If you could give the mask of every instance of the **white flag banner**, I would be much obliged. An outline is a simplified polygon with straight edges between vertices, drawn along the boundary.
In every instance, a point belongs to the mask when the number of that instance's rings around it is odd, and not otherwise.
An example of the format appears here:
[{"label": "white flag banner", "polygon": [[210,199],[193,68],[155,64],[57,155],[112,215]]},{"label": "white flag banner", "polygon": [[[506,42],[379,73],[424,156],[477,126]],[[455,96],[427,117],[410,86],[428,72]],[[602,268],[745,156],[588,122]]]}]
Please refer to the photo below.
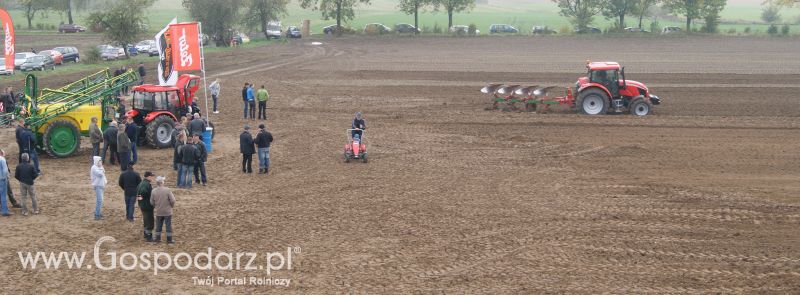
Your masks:
[{"label": "white flag banner", "polygon": [[156,34],[155,37],[156,45],[159,53],[160,61],[157,68],[158,72],[159,85],[164,86],[171,86],[176,84],[178,77],[178,73],[174,68],[174,61],[172,51],[172,39],[170,27],[171,24],[177,24],[177,18],[173,18],[167,26]]}]

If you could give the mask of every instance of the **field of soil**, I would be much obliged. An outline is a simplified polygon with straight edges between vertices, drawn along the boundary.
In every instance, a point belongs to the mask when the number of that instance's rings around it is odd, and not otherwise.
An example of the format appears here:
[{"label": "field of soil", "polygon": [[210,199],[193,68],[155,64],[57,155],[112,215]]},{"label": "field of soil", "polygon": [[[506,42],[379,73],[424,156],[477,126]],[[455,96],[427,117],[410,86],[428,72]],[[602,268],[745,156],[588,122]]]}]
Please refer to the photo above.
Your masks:
[{"label": "field of soil", "polygon": [[[109,181],[103,222],[92,220],[94,197],[89,183],[90,145],[85,139],[78,156],[67,159],[42,159],[43,176],[37,183],[42,215],[0,218],[0,276],[4,277],[3,293],[201,293],[394,294],[680,293],[787,294],[800,290],[800,148],[800,74],[799,41],[795,39],[697,38],[357,38],[298,40],[283,44],[214,53],[207,57],[209,78],[222,80],[221,114],[211,114],[218,131],[208,163],[209,186],[174,191],[177,199],[174,218],[176,245],[143,243],[138,208],[135,223],[125,222],[122,192],[116,185],[119,169],[106,165]],[[628,115],[580,116],[563,106],[544,114],[486,111],[490,100],[477,90],[488,82],[570,86],[583,73],[586,59],[618,61],[626,66],[627,78],[646,83],[663,102],[651,116],[641,118]],[[87,264],[92,262],[94,244],[105,235],[117,239],[102,245],[101,260],[108,266],[110,252],[202,253],[208,250],[232,252],[293,252],[291,268],[266,274],[266,270],[166,270],[154,275],[152,270],[23,269],[17,251],[87,251]],[[238,138],[244,124],[255,126],[262,122],[242,119],[240,88],[245,81],[268,86],[271,96],[266,124],[275,137],[270,175],[241,174]],[[343,163],[341,151],[352,115],[362,110],[367,121],[370,163]],[[141,148],[137,171],[150,170],[166,176],[171,187],[177,176],[170,166],[172,151]],[[193,278],[267,277],[292,279],[290,286],[201,286]],[[12,129],[0,132],[0,147],[11,151],[10,166],[17,165]],[[54,87],[75,77],[65,75],[39,84]]]}]

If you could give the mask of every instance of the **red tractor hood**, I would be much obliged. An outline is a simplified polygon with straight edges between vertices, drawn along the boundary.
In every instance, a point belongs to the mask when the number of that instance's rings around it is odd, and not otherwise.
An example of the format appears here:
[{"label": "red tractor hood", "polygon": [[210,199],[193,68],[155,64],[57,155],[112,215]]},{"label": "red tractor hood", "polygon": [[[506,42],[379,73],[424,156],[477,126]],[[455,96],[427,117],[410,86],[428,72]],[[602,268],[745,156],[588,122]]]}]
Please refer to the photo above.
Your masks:
[{"label": "red tractor hood", "polygon": [[631,80],[626,80],[625,82],[628,86],[632,86],[645,90],[646,93],[649,93],[649,91],[647,87],[642,83],[637,81]]}]

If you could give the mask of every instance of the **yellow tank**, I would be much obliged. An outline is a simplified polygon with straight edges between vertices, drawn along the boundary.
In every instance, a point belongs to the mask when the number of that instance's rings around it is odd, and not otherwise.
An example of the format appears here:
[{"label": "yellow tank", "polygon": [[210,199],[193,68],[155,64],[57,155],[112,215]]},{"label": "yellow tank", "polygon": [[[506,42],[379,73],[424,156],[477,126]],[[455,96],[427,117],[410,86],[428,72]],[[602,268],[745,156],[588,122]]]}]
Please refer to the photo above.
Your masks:
[{"label": "yellow tank", "polygon": [[[39,127],[37,131],[41,134],[45,134],[45,132],[52,122],[59,120],[66,120],[73,124],[81,134],[88,134],[89,127],[92,117],[97,117],[98,122],[102,122],[103,116],[102,107],[98,104],[94,105],[88,104],[87,105],[83,105],[73,110],[53,119]],[[58,103],[54,104],[45,104],[39,105],[40,113],[44,114],[48,112],[48,110],[54,110],[63,106],[65,104]]]}]

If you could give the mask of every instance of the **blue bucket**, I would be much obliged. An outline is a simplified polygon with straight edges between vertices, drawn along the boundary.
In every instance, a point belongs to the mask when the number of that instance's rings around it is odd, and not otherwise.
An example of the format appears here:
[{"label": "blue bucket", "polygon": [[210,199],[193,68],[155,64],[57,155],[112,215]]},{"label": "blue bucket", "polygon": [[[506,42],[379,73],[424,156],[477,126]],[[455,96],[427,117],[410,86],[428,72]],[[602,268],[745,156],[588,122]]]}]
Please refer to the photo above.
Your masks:
[{"label": "blue bucket", "polygon": [[208,126],[203,134],[203,140],[206,147],[207,152],[209,152],[209,153],[213,150],[212,145],[212,140],[213,128],[209,127]]}]

